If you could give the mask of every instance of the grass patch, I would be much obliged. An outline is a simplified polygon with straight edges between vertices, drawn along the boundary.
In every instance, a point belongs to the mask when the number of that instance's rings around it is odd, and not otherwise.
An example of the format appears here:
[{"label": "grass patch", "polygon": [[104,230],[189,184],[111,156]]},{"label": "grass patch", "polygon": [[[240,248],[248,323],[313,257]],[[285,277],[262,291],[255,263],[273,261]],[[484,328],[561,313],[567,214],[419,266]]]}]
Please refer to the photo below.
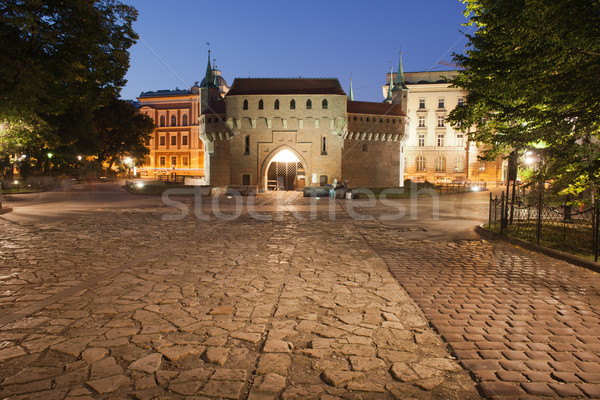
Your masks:
[{"label": "grass patch", "polygon": [[24,187],[14,187],[10,188],[5,188],[1,189],[1,193],[4,194],[10,194],[29,193],[36,193],[45,191],[46,189],[42,188]]}]

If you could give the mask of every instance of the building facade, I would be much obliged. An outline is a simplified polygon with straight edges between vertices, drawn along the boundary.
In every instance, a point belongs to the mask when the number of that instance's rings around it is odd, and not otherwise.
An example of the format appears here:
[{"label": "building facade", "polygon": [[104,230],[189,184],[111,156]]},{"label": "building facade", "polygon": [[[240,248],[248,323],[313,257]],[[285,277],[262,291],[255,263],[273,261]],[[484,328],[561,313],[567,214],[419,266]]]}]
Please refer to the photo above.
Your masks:
[{"label": "building facade", "polygon": [[[406,116],[401,104],[350,101],[337,79],[285,78],[248,79],[238,77],[226,91],[222,90],[224,80],[210,67],[210,55],[204,79],[188,91],[143,92],[138,99],[141,105],[140,111],[153,117],[159,127],[149,145],[151,152],[146,167],[155,171],[165,166],[179,174],[202,177],[205,183],[215,186],[234,185],[250,185],[262,190],[293,190],[308,186],[320,186],[346,180],[353,186],[398,186],[403,182],[402,171],[401,144],[404,138]],[[180,140],[185,135],[195,135],[196,142],[187,138],[188,147],[181,149]],[[190,166],[181,164],[182,156],[194,161]],[[184,114],[188,125],[180,126]]]},{"label": "building facade", "polygon": [[148,144],[151,152],[144,165],[148,176],[166,173],[204,178],[203,182],[214,186],[235,185],[255,186],[260,190],[291,190],[309,186],[320,186],[346,180],[351,186],[376,187],[402,186],[405,180],[439,182],[498,182],[502,180],[502,161],[486,162],[477,159],[483,147],[469,140],[469,134],[454,129],[446,121],[449,112],[466,100],[467,93],[459,88],[451,88],[446,80],[456,76],[457,71],[403,73],[401,58],[397,73],[389,72],[383,91],[385,100],[381,103],[353,101],[352,88],[348,97],[337,79],[291,78],[236,78],[229,88],[220,72],[210,65],[210,52],[204,79],[188,90],[145,92],[138,97],[142,112],[152,117],[158,127]]},{"label": "building facade", "polygon": [[[399,68],[401,78],[396,72],[387,75],[388,82],[402,80],[408,90],[406,110],[408,118],[407,133],[403,151],[405,168],[405,178],[413,181],[448,182],[461,182],[465,181],[495,183],[503,180],[502,160],[498,159],[492,162],[478,160],[484,146],[469,140],[468,132],[457,131],[445,121],[450,111],[464,103],[468,93],[460,88],[451,88],[447,81],[457,75],[459,71],[411,72],[403,73],[401,64]],[[388,97],[389,85],[384,85],[383,90],[384,97]]]}]

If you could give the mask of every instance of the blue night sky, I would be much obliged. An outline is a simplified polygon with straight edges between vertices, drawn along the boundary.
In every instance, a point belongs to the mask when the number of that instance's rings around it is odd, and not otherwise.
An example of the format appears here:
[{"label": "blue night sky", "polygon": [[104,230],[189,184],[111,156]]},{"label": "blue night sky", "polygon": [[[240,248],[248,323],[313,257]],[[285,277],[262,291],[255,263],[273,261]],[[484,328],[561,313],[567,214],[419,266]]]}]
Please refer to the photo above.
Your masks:
[{"label": "blue night sky", "polygon": [[463,53],[467,40],[460,32],[470,28],[461,26],[466,20],[462,13],[465,7],[459,0],[341,1],[231,1],[178,0],[167,2],[163,0],[122,0],[139,10],[138,20],[134,26],[141,39],[131,49],[131,65],[126,78],[128,82],[121,94],[123,99],[134,99],[143,91],[149,91],[190,87],[204,76],[207,60],[207,41],[223,77],[230,86],[235,77],[277,77],[338,78],[347,93],[352,75],[355,100],[379,102],[383,100],[381,87],[391,66],[397,71],[398,51],[402,51],[404,71],[448,70],[453,68],[437,63],[441,60],[452,62],[452,52]]}]

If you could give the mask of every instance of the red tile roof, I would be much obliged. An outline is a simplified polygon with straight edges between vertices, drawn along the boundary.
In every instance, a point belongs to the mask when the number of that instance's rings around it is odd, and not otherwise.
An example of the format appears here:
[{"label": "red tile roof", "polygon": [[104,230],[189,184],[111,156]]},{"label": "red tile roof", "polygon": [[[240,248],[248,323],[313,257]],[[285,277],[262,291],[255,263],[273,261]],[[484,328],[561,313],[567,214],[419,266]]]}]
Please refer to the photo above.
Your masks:
[{"label": "red tile roof", "polygon": [[374,114],[379,115],[400,116],[404,116],[406,115],[402,110],[401,104],[377,103],[371,102],[351,101],[347,101],[347,112],[354,114]]},{"label": "red tile roof", "polygon": [[227,96],[238,95],[275,95],[279,94],[283,95],[287,94],[291,95],[298,94],[319,94],[346,95],[337,79],[333,78],[236,78],[233,83],[227,95]]}]

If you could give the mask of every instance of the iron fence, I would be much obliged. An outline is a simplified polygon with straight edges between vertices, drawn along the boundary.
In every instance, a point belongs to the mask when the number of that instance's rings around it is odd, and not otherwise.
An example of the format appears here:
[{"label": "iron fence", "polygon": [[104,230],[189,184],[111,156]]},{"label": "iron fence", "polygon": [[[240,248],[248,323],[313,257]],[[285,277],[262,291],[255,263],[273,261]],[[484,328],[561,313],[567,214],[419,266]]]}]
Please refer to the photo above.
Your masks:
[{"label": "iron fence", "polygon": [[489,221],[488,225],[490,229],[534,243],[585,255],[591,255],[598,262],[600,242],[600,204],[574,207],[567,197],[560,198],[533,191],[529,193],[521,193],[509,199],[503,191],[500,197],[490,195]]}]

